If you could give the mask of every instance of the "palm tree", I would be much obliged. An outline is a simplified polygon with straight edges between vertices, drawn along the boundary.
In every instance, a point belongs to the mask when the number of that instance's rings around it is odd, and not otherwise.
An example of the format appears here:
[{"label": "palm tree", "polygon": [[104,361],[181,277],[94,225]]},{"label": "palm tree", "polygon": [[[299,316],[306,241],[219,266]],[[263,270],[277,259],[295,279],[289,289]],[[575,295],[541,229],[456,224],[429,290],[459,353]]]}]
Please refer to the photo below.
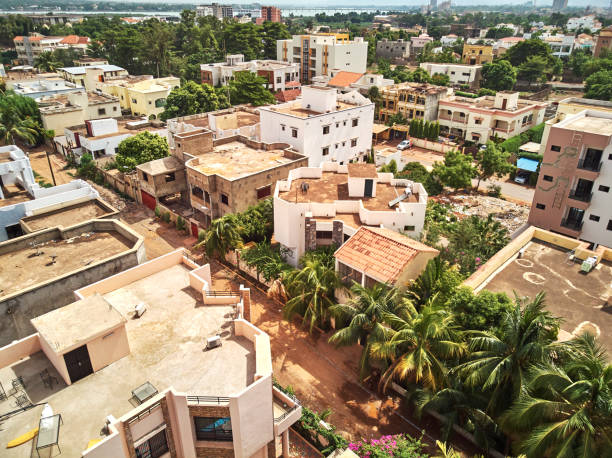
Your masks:
[{"label": "palm tree", "polygon": [[54,53],[50,51],[45,51],[38,56],[35,61],[35,67],[42,71],[47,72],[53,72],[57,70],[62,64],[55,57]]},{"label": "palm tree", "polygon": [[559,320],[544,310],[544,293],[540,292],[531,303],[516,297],[514,308],[506,314],[496,334],[480,331],[473,332],[469,344],[470,355],[468,361],[457,366],[453,371],[463,377],[466,385],[476,389],[482,389],[491,393],[487,411],[493,415],[502,411],[517,397],[525,383],[527,371],[534,366],[547,360],[551,346],[555,339],[559,328]]},{"label": "palm tree", "polygon": [[330,309],[335,303],[334,299],[335,289],[343,287],[333,267],[329,267],[315,260],[307,260],[302,269],[289,272],[284,279],[284,284],[290,298],[284,308],[284,315],[287,320],[291,320],[296,314],[301,315],[303,324],[308,323],[310,333],[316,324],[325,325],[330,315]]},{"label": "palm tree", "polygon": [[389,313],[385,314],[384,319],[391,329],[386,333],[385,340],[372,343],[370,357],[390,363],[380,379],[381,387],[384,391],[390,382],[395,379],[420,383],[434,391],[447,385],[447,378],[448,368],[445,360],[457,358],[465,354],[465,346],[461,339],[461,334],[455,324],[451,313],[434,305],[435,297],[418,313],[414,307],[407,309],[407,318]]},{"label": "palm tree", "polygon": [[409,293],[414,299],[417,306],[424,305],[434,297],[437,296],[437,300],[442,304],[449,297],[460,284],[462,279],[456,269],[449,268],[447,263],[438,256],[428,262],[427,266],[419,276],[411,284],[409,288]]},{"label": "palm tree", "polygon": [[384,313],[392,313],[401,316],[407,316],[406,308],[413,307],[406,299],[402,299],[398,289],[382,284],[377,284],[369,289],[355,282],[350,289],[351,297],[347,302],[330,307],[330,312],[336,319],[336,324],[345,324],[342,328],[337,330],[328,341],[338,346],[350,346],[358,343],[364,346],[359,365],[361,380],[370,374],[370,365],[369,356],[372,342],[383,340],[389,328],[383,324]]},{"label": "palm tree", "polygon": [[522,431],[527,434],[519,444],[519,450],[528,457],[554,456],[559,457],[606,457],[612,455],[612,366],[606,359],[605,352],[592,335],[586,334],[569,343],[569,358],[559,366],[548,364],[538,366],[532,371],[527,389],[503,417],[503,426],[513,431]]},{"label": "palm tree", "polygon": [[242,241],[237,225],[237,221],[233,215],[228,215],[218,219],[213,220],[202,241],[195,245],[196,250],[203,247],[208,257],[216,257],[219,259],[223,259],[229,250],[241,247]]},{"label": "palm tree", "polygon": [[0,139],[6,144],[12,144],[18,139],[26,142],[32,144],[36,143],[38,139],[46,135],[46,131],[41,127],[40,120],[40,114],[36,102],[31,98],[15,94],[13,91],[6,91],[0,98]]}]

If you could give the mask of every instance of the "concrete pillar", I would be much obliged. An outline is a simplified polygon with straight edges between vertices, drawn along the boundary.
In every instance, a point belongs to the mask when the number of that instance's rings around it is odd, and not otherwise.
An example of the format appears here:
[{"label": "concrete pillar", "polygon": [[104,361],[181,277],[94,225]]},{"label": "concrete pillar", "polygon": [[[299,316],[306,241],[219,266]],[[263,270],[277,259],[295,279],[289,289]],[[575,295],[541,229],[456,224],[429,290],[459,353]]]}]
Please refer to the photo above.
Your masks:
[{"label": "concrete pillar", "polygon": [[332,242],[338,247],[340,247],[343,243],[344,234],[343,233],[343,222],[338,220],[334,220],[333,222],[332,237]]},{"label": "concrete pillar", "polygon": [[312,219],[312,217],[306,216],[305,219],[305,250],[307,251],[316,250],[316,220]]},{"label": "concrete pillar", "polygon": [[246,288],[242,285],[240,287],[240,292],[243,303],[243,318],[250,322],[251,320],[251,306],[250,289]]},{"label": "concrete pillar", "polygon": [[286,431],[282,433],[282,454],[283,458],[289,458],[289,452],[290,454],[289,445],[289,430],[286,430]]}]

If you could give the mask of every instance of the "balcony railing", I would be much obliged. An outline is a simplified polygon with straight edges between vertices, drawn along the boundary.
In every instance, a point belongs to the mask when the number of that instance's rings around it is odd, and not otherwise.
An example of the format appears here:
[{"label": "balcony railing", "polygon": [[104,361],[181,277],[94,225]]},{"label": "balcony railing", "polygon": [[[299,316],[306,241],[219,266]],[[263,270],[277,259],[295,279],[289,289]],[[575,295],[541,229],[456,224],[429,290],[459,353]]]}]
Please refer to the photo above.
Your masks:
[{"label": "balcony railing", "polygon": [[593,193],[576,193],[575,191],[571,191],[569,195],[570,200],[571,199],[576,200],[584,202],[590,202],[592,198]]},{"label": "balcony railing", "polygon": [[563,219],[561,223],[561,226],[577,231],[580,231],[582,227],[583,223],[583,221],[570,220],[568,219]]},{"label": "balcony railing", "polygon": [[202,396],[187,396],[187,402],[193,404],[215,404],[220,405],[229,403],[230,397]]},{"label": "balcony railing", "polygon": [[601,170],[602,162],[604,161],[595,162],[595,161],[583,159],[579,161],[578,166],[579,169],[591,171],[598,172]]},{"label": "balcony railing", "polygon": [[283,420],[296,410],[301,407],[299,404],[296,404],[284,413],[281,415],[277,417],[274,417],[274,422],[278,423],[279,422]]}]

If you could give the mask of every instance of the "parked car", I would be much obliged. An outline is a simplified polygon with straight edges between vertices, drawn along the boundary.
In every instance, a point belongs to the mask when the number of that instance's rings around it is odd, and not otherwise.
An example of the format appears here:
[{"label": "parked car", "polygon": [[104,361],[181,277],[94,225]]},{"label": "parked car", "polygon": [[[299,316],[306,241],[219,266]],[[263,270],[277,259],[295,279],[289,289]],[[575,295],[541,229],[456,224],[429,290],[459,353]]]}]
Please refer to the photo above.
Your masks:
[{"label": "parked car", "polygon": [[404,140],[397,145],[397,149],[402,150],[407,149],[412,147],[412,144],[410,139],[405,139],[407,140]]},{"label": "parked car", "polygon": [[516,175],[514,181],[519,184],[524,184],[528,182],[530,177],[530,172],[523,171],[519,171]]}]

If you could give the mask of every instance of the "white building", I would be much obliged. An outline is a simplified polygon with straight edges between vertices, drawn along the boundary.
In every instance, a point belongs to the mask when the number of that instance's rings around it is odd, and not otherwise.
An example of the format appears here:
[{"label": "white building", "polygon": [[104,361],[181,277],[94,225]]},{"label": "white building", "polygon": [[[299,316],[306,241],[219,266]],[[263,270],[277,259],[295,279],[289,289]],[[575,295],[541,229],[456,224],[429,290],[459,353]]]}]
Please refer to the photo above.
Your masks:
[{"label": "white building", "polygon": [[125,139],[141,132],[146,131],[166,137],[168,131],[164,129],[152,129],[148,120],[145,119],[128,121],[111,118],[86,121],[84,125],[66,128],[64,131],[65,135],[65,146],[60,143],[62,140],[56,138],[57,149],[65,153],[70,152],[80,157],[85,153],[89,153],[95,159],[105,156],[112,156],[116,154],[119,144]]},{"label": "white building", "polygon": [[461,40],[461,38],[454,34],[450,34],[448,35],[442,36],[440,40],[442,44],[443,47],[449,47],[453,46],[458,43],[457,42]]},{"label": "white building", "polygon": [[473,86],[477,85],[481,77],[481,73],[482,65],[453,64],[437,63],[421,63],[419,67],[426,70],[430,76],[437,74],[444,74],[449,76],[450,83],[454,85],[468,85]]},{"label": "white building", "polygon": [[261,141],[265,143],[287,143],[309,158],[309,166],[318,167],[323,161],[334,161],[343,164],[354,161],[361,161],[370,153],[374,115],[374,103],[355,91],[345,94],[338,94],[334,87],[302,87],[302,97],[295,101],[260,108]]},{"label": "white building", "polygon": [[124,68],[114,65],[103,64],[99,65],[95,65],[71,67],[63,67],[58,69],[58,73],[66,80],[79,86],[85,87],[89,90],[92,90],[96,88],[96,83],[104,82],[109,79],[121,76],[127,76],[128,72]]},{"label": "white building", "polygon": [[543,35],[539,38],[543,41],[550,47],[554,56],[559,57],[569,57],[573,51],[575,44],[575,36],[571,35],[567,35],[559,34],[555,35],[545,34],[541,34]]},{"label": "white building", "polygon": [[196,6],[196,17],[215,16],[217,19],[222,20],[226,18],[232,18],[234,14],[232,5],[224,4],[213,3],[206,5],[200,5]]},{"label": "white building", "polygon": [[365,73],[367,68],[367,57],[368,43],[361,37],[355,37],[353,41],[341,35],[297,35],[290,39],[277,41],[277,60],[297,64],[300,68],[300,82],[309,83],[314,76],[328,75],[331,70],[342,70],[359,73]]},{"label": "white building", "polygon": [[33,78],[24,80],[10,81],[12,80],[7,81],[7,89],[11,89],[18,94],[36,99],[42,97],[46,97],[82,91],[84,89],[72,83],[68,82],[61,78],[56,76],[57,77]]},{"label": "white building", "polygon": [[267,80],[266,87],[275,92],[286,89],[285,85],[290,82],[299,81],[299,65],[295,63],[275,61],[276,60],[255,60],[245,62],[242,54],[226,55],[226,62],[203,64],[200,67],[202,84],[208,84],[213,86],[226,85],[234,78],[234,72],[249,71],[262,77]]},{"label": "white building", "polygon": [[335,244],[339,246],[349,239],[362,226],[382,227],[407,234],[412,237],[418,237],[423,227],[427,202],[427,193],[422,185],[408,180],[394,179],[392,173],[377,173],[375,164],[353,164],[341,165],[336,162],[325,162],[319,167],[303,167],[290,171],[287,180],[277,182],[274,194],[274,237],[287,251],[287,262],[295,266],[304,252],[325,245]]},{"label": "white building", "polygon": [[332,70],[330,75],[325,75],[314,77],[312,81],[315,86],[327,86],[335,88],[341,93],[345,93],[358,90],[365,95],[371,87],[375,86],[381,89],[390,86],[394,84],[394,80],[390,79],[385,79],[382,74],[370,73],[363,74],[343,71]]},{"label": "white building", "polygon": [[26,191],[30,196],[35,197],[35,194],[39,187],[35,180],[29,159],[21,149],[14,145],[0,147],[0,206],[2,206],[1,201],[5,198],[2,187],[16,186]]},{"label": "white building", "polygon": [[475,99],[457,96],[453,96],[439,101],[439,108],[438,119],[442,131],[472,141],[483,144],[493,135],[506,139],[519,134],[543,122],[547,104],[528,100],[519,99],[519,92],[501,91],[494,96],[484,96]]},{"label": "white building", "polygon": [[566,25],[567,30],[573,31],[579,28],[588,28],[593,32],[597,31],[602,28],[602,23],[597,20],[596,19],[595,15],[587,15],[582,17],[573,17],[569,19]]}]

